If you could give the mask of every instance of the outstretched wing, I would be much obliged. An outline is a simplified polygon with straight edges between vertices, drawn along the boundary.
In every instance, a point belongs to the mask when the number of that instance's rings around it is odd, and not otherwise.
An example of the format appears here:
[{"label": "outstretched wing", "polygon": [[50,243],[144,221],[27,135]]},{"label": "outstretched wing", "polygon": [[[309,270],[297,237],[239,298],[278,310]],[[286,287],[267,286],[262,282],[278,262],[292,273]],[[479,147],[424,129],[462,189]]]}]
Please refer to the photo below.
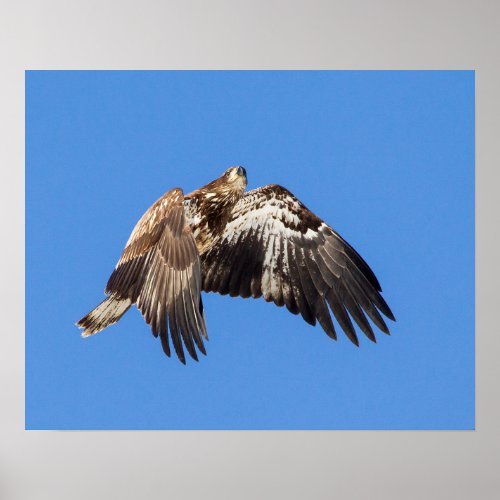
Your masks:
[{"label": "outstretched wing", "polygon": [[200,260],[193,235],[185,219],[183,204],[184,197],[181,189],[173,189],[160,198],[141,218],[134,229],[119,261],[106,286],[105,292],[125,298],[130,298],[137,305],[156,338],[159,334],[165,354],[170,357],[169,333],[177,355],[181,361],[185,363],[183,343],[192,357],[197,360],[195,344],[202,353],[206,354],[201,335],[208,339],[202,309]]},{"label": "outstretched wing", "polygon": [[269,185],[246,193],[235,206],[222,235],[202,258],[203,290],[234,296],[257,298],[261,296],[279,306],[285,305],[294,314],[300,313],[305,321],[313,325],[318,321],[329,336],[336,339],[336,333],[327,305],[344,331],[352,342],[359,346],[358,339],[351,320],[351,316],[370,340],[375,341],[375,336],[365,314],[385,333],[390,333],[380,313],[394,320],[392,312],[380,294],[381,288],[373,272],[357,252],[330,227],[309,210],[285,188],[277,185]]}]

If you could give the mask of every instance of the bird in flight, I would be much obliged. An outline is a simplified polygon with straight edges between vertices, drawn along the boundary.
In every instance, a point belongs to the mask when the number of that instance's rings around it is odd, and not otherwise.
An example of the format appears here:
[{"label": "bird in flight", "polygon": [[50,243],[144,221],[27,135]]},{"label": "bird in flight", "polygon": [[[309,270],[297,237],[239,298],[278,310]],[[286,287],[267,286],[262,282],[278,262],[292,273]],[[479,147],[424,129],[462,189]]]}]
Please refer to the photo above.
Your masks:
[{"label": "bird in flight", "polygon": [[366,262],[338,233],[313,213],[285,188],[274,183],[246,192],[247,179],[245,167],[237,166],[228,169],[217,179],[187,195],[179,187],[168,191],[149,208],[135,226],[120,258],[106,285],[107,298],[76,323],[83,329],[82,336],[88,337],[117,322],[134,303],[150,326],[155,337],[159,336],[165,354],[170,357],[172,345],[180,361],[185,364],[184,347],[193,359],[198,360],[197,350],[206,355],[203,339],[208,339],[200,291],[217,292],[223,295],[260,298],[286,308],[293,314],[300,314],[307,323],[314,325],[318,322],[329,337],[336,340],[337,336],[330,312],[350,340],[358,346],[359,342],[351,317],[369,340],[376,341],[372,327],[366,316],[382,331],[389,334],[389,330],[381,314],[394,321],[394,316],[382,296],[379,282]]}]

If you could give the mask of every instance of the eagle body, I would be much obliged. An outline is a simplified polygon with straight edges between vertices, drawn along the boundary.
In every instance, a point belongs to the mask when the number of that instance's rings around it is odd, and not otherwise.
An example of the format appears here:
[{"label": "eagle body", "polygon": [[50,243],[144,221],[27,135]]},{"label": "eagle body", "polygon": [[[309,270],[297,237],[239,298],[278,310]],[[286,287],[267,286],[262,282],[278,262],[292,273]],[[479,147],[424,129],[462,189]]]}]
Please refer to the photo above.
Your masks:
[{"label": "eagle body", "polygon": [[366,262],[340,235],[312,212],[284,187],[274,184],[245,192],[247,182],[245,168],[231,167],[219,178],[187,195],[179,188],[169,191],[153,204],[137,223],[105,288],[106,299],[77,323],[84,337],[94,334],[119,320],[132,305],[136,304],[155,336],[160,338],[164,352],[170,357],[172,344],[180,361],[185,363],[184,347],[193,359],[198,360],[197,351],[206,354],[203,340],[208,338],[200,291],[263,299],[301,315],[312,326],[318,321],[328,336],[336,340],[337,334],[330,312],[353,344],[360,345],[352,320],[370,340],[375,341],[375,336],[368,318],[383,332],[390,333],[382,315],[394,321],[394,316],[382,296],[379,282]]}]

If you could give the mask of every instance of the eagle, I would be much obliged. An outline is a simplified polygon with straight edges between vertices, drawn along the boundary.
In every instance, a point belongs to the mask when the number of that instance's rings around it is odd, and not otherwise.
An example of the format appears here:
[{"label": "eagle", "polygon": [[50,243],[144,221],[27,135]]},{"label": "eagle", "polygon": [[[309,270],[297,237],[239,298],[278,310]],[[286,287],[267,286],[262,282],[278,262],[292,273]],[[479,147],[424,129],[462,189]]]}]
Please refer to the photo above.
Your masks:
[{"label": "eagle", "polygon": [[307,323],[314,325],[318,322],[329,337],[336,340],[337,334],[330,312],[350,340],[358,347],[359,343],[352,319],[371,341],[377,342],[368,317],[383,333],[390,334],[382,315],[395,322],[394,316],[381,294],[381,287],[374,273],[360,255],[331,227],[312,212],[287,189],[275,183],[245,192],[247,181],[246,169],[239,165],[226,170],[220,177],[187,195],[179,187],[168,191],[147,210],[135,226],[105,288],[106,299],[77,322],[83,337],[88,337],[115,323],[135,304],[151,328],[153,335],[160,338],[163,351],[170,358],[172,344],[179,361],[186,363],[185,349],[194,360],[198,360],[197,351],[206,354],[204,339],[208,340],[201,292],[216,292],[223,295],[260,298],[286,308],[293,314],[300,314]]}]

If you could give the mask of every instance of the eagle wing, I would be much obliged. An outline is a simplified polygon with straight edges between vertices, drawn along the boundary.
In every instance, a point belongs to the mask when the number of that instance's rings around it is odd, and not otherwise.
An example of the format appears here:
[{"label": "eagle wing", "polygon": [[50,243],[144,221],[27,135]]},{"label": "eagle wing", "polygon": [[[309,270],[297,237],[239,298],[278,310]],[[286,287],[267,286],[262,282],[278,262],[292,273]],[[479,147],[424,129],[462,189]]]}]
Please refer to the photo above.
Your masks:
[{"label": "eagle wing", "polygon": [[317,320],[329,336],[336,339],[336,333],[327,305],[350,340],[358,346],[359,342],[351,320],[351,316],[370,340],[377,341],[365,314],[385,333],[390,333],[380,313],[394,320],[392,312],[380,294],[381,288],[373,272],[356,251],[336,232],[308,209],[289,191],[279,185],[269,185],[247,192],[234,207],[222,234],[207,252],[202,255],[203,290],[234,296],[262,298],[279,306],[285,305],[292,314],[300,313],[306,322],[315,325]]},{"label": "eagle wing", "polygon": [[201,334],[207,338],[201,298],[201,281],[200,260],[195,241],[184,215],[183,202],[184,198],[182,190],[178,188],[168,192],[152,205],[137,223],[115,268],[107,283],[105,292],[125,298],[130,298],[135,303],[150,326],[155,337],[159,335],[165,353],[170,357],[169,334],[176,352],[181,362],[185,363],[183,343],[192,357],[197,360],[195,344],[202,353],[206,354]]}]

